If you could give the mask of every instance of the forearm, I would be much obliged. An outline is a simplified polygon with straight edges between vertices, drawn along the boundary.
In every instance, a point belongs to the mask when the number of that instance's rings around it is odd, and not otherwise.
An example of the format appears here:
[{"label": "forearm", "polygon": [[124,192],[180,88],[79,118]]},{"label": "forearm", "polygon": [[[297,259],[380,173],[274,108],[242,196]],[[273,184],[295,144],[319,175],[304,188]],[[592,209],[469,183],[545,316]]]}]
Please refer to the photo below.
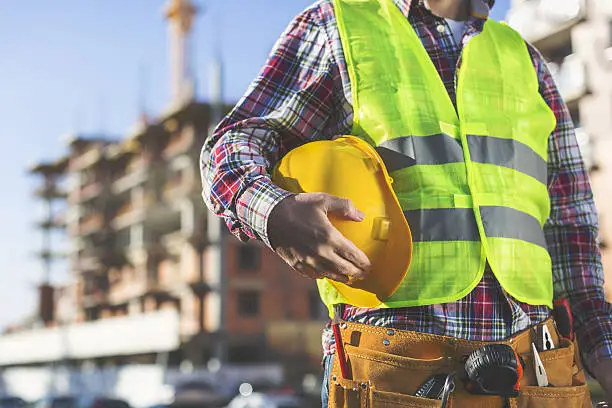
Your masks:
[{"label": "forearm", "polygon": [[290,194],[276,186],[271,182],[268,170],[278,149],[278,137],[274,131],[254,128],[236,128],[216,137],[211,137],[202,149],[201,164],[203,191],[203,198],[209,209],[217,215],[223,217],[231,232],[243,241],[254,238],[260,239],[269,245],[266,228],[269,214],[277,203]]},{"label": "forearm", "polygon": [[279,202],[290,194],[271,183],[269,172],[281,157],[294,148],[313,140],[330,138],[343,131],[347,113],[343,101],[342,82],[338,68],[329,49],[327,35],[319,23],[319,10],[314,6],[305,11],[292,22],[277,43],[264,67],[232,112],[222,121],[217,130],[207,141],[202,149],[201,164],[204,200],[211,211],[224,218],[231,231],[242,240],[257,238],[269,245],[267,234],[267,221],[271,212]]}]

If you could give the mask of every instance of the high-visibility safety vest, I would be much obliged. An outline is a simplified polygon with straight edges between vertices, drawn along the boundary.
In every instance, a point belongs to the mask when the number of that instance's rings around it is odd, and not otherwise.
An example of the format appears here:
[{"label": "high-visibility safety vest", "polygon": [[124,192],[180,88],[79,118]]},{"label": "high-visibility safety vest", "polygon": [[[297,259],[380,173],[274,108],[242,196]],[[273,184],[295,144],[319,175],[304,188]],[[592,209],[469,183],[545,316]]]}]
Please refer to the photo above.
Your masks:
[{"label": "high-visibility safety vest", "polygon": [[[552,306],[552,269],[543,227],[550,211],[550,201],[547,189],[547,159],[548,139],[556,124],[555,116],[539,93],[538,79],[525,43],[521,36],[507,25],[490,20],[485,23],[483,32],[468,41],[462,52],[462,61],[457,78],[456,110],[437,71],[414,29],[392,0],[333,0],[334,8],[351,84],[354,114],[353,134],[375,146],[394,181],[393,187],[412,231],[413,247],[412,262],[401,285],[381,307],[401,307],[444,303],[457,300],[471,292],[481,279],[487,262],[503,288],[517,300],[530,304]],[[328,281],[318,280],[319,291],[326,306],[346,302]]]}]

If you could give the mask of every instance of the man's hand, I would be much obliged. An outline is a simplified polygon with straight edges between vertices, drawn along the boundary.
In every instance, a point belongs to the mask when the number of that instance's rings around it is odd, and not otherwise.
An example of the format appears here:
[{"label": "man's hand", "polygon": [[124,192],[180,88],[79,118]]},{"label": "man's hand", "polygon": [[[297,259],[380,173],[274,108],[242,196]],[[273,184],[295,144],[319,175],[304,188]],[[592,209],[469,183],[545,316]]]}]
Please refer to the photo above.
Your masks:
[{"label": "man's hand", "polygon": [[596,378],[604,390],[606,394],[606,399],[608,402],[612,402],[612,360],[607,360],[599,363],[592,367],[592,373]]},{"label": "man's hand", "polygon": [[366,255],[336,229],[328,219],[328,213],[360,223],[365,216],[348,200],[322,193],[304,193],[284,199],[272,210],[268,222],[268,235],[271,245],[279,256],[292,267],[303,275],[314,279],[324,277],[347,284],[356,279],[362,279],[372,266]]}]

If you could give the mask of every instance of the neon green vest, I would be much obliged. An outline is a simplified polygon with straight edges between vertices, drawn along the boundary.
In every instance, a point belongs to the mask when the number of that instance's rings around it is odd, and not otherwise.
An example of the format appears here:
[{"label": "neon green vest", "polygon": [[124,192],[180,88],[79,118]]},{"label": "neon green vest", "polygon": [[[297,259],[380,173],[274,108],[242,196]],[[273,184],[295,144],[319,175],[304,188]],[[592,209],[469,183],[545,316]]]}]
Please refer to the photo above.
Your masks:
[{"label": "neon green vest", "polygon": [[[488,19],[483,32],[470,40],[464,47],[457,82],[457,107],[456,111],[431,60],[411,25],[392,0],[334,0],[335,13],[350,78],[354,112],[353,134],[376,146],[394,180],[393,186],[412,231],[414,241],[412,263],[400,287],[381,307],[401,307],[443,303],[457,300],[468,294],[482,278],[487,261],[503,288],[516,299],[530,304],[552,306],[552,276],[551,261],[542,227],[549,214],[550,205],[547,187],[547,157],[548,139],[556,124],[554,115],[538,92],[538,80],[524,40],[508,26]],[[327,282],[321,279],[318,284],[323,301],[329,306],[347,301]]]}]

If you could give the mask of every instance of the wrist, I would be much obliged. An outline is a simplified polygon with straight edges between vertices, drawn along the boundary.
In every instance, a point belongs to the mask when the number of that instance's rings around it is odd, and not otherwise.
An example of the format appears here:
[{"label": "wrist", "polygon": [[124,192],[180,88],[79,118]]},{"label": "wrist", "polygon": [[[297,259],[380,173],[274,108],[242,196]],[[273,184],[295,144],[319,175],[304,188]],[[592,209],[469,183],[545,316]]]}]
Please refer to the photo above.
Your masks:
[{"label": "wrist", "polygon": [[265,243],[274,251],[275,251],[278,245],[277,238],[279,235],[279,229],[283,228],[284,221],[283,213],[284,215],[284,207],[288,205],[291,200],[293,200],[296,194],[292,193],[289,193],[282,197],[272,205],[269,207],[269,211],[267,215],[267,220],[265,233],[265,237],[262,237]]},{"label": "wrist", "polygon": [[607,360],[603,360],[593,364],[591,368],[592,373],[604,389],[608,395],[612,395],[612,358]]},{"label": "wrist", "polygon": [[275,185],[267,178],[262,177],[257,180],[240,195],[235,204],[236,214],[237,218],[244,224],[250,227],[265,244],[270,247],[267,231],[267,226],[271,212],[280,201],[292,194]]}]

